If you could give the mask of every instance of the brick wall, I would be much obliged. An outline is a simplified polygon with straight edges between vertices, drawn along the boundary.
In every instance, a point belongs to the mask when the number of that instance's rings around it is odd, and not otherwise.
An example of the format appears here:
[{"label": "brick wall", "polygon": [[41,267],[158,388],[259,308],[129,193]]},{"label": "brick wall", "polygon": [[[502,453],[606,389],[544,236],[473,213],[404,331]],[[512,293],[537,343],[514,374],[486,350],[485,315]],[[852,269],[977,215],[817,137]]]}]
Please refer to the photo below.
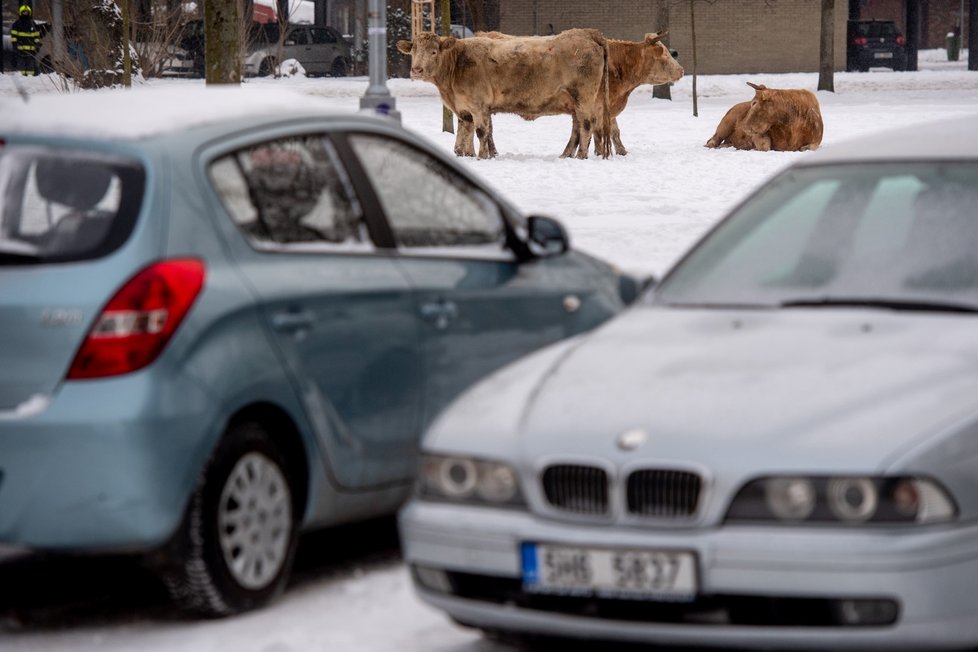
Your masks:
[{"label": "brick wall", "polygon": [[[717,0],[695,3],[697,54],[696,68],[699,74],[805,72],[817,71],[819,62],[820,4],[814,0],[775,0],[769,3],[758,0]],[[648,32],[657,31],[659,26],[652,24],[656,2],[649,0],[588,1],[581,0],[500,0],[500,31],[513,34],[547,33],[551,24],[556,32],[573,27],[589,27],[598,29],[608,37],[639,41]],[[669,10],[669,46],[680,52],[680,61],[689,73],[692,69],[692,53],[689,2],[685,0],[671,0]],[[835,61],[837,70],[845,70],[845,42],[849,0],[836,0],[835,17]]]}]

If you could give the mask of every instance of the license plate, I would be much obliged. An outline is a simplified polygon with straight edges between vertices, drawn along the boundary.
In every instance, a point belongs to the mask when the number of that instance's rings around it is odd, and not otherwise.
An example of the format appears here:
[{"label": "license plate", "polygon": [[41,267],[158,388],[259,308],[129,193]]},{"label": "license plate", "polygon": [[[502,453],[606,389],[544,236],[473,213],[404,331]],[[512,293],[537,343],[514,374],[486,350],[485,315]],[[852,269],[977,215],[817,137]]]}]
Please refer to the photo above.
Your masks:
[{"label": "license plate", "polygon": [[697,592],[696,558],[693,552],[683,551],[575,547],[526,542],[522,546],[523,586],[528,592],[670,601],[693,601]]},{"label": "license plate", "polygon": [[888,59],[893,57],[893,53],[891,52],[878,52],[874,54],[874,57],[878,59]]}]

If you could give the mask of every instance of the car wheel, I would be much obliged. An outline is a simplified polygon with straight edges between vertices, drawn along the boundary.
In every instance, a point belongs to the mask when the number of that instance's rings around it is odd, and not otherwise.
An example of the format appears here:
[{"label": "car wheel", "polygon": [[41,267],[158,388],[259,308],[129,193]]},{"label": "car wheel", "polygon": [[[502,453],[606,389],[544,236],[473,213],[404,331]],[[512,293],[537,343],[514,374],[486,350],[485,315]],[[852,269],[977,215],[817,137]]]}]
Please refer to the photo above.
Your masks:
[{"label": "car wheel", "polygon": [[262,427],[252,422],[242,422],[229,427],[205,468],[190,502],[175,548],[179,553],[161,570],[162,578],[174,602],[183,610],[209,617],[226,616],[262,606],[282,591],[290,573],[297,543],[298,522],[292,485],[289,480],[285,459]]},{"label": "car wheel", "polygon": [[347,66],[345,61],[340,58],[336,58],[333,62],[330,73],[331,77],[345,77],[347,74]]},{"label": "car wheel", "polygon": [[267,57],[261,61],[258,71],[258,76],[266,77],[274,74],[277,67],[275,60],[271,57]]}]

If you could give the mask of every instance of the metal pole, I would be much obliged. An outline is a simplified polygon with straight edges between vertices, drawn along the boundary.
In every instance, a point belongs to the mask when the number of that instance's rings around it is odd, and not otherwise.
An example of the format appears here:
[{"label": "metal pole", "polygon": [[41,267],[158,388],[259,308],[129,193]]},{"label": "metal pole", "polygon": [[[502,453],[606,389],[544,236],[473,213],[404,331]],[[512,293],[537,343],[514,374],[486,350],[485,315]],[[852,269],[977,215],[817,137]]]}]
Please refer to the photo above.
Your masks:
[{"label": "metal pole", "polygon": [[360,102],[360,110],[368,110],[401,121],[400,113],[396,109],[396,102],[386,86],[387,69],[386,62],[387,33],[386,26],[386,11],[385,0],[368,0],[368,32],[369,86]]}]

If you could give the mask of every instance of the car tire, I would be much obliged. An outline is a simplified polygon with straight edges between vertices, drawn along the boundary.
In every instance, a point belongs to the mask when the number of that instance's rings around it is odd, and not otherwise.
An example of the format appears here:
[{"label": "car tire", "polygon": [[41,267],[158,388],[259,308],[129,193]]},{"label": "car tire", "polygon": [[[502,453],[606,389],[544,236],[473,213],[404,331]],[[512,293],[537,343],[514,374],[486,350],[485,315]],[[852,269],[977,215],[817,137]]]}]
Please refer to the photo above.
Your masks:
[{"label": "car tire", "polygon": [[277,64],[274,58],[270,57],[266,57],[259,65],[257,76],[265,77],[273,75],[277,67]]},{"label": "car tire", "polygon": [[183,524],[170,550],[169,560],[158,570],[172,599],[182,610],[205,617],[222,617],[250,610],[266,604],[283,590],[290,574],[298,539],[298,517],[293,486],[290,482],[285,459],[264,428],[253,422],[241,422],[230,426],[210,458],[191,498]]},{"label": "car tire", "polygon": [[338,58],[333,61],[330,72],[330,76],[335,77],[343,77],[347,76],[347,64],[342,58]]}]

